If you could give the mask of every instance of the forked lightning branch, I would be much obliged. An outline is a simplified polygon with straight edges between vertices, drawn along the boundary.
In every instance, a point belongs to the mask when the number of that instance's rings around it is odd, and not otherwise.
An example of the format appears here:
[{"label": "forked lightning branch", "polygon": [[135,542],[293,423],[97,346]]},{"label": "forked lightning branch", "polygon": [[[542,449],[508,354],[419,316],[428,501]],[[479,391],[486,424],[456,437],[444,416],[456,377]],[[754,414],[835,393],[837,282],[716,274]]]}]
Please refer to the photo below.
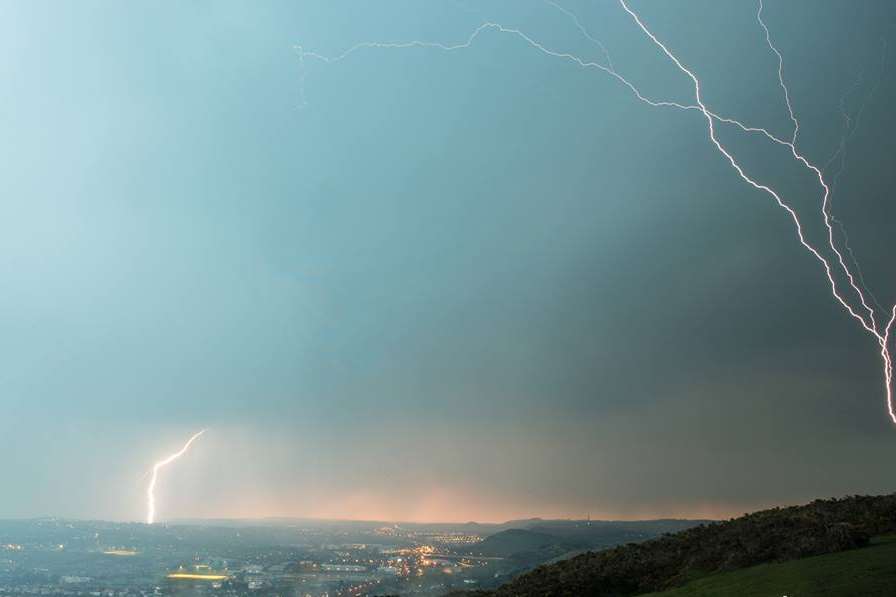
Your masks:
[{"label": "forked lightning branch", "polygon": [[[875,311],[873,295],[865,286],[856,262],[855,271],[849,266],[834,234],[832,222],[838,222],[831,213],[831,189],[822,170],[801,153],[797,146],[800,125],[793,108],[791,95],[784,78],[784,61],[762,16],[763,4],[759,1],[755,19],[761,28],[770,51],[774,53],[778,63],[777,76],[793,131],[789,139],[779,138],[765,128],[747,124],[739,120],[724,116],[710,109],[704,101],[700,79],[693,69],[686,66],[670,48],[652,30],[641,16],[624,0],[618,0],[619,7],[630,17],[634,25],[693,85],[694,105],[648,97],[627,78],[617,71],[605,46],[586,29],[576,14],[552,0],[544,0],[547,4],[572,19],[577,30],[587,39],[598,46],[604,56],[604,62],[589,60],[569,52],[552,49],[522,30],[493,22],[483,22],[463,41],[455,44],[418,40],[399,42],[361,42],[332,57],[296,46],[303,67],[307,58],[330,64],[337,63],[364,49],[432,49],[451,52],[470,48],[483,33],[490,31],[515,37],[539,52],[574,64],[584,69],[601,71],[626,87],[637,100],[653,107],[699,112],[705,119],[708,140],[721,156],[744,182],[771,198],[787,215],[792,222],[797,240],[821,266],[833,297],[841,306],[879,345],[888,416],[896,424],[893,400],[893,367],[891,349],[891,334],[896,318],[896,304],[880,313]],[[816,179],[821,191],[819,210],[826,234],[823,244],[810,241],[804,231],[804,222],[783,194],[746,170],[731,149],[719,141],[718,126],[733,126],[744,134],[762,136],[768,141],[788,149],[793,159]]]}]

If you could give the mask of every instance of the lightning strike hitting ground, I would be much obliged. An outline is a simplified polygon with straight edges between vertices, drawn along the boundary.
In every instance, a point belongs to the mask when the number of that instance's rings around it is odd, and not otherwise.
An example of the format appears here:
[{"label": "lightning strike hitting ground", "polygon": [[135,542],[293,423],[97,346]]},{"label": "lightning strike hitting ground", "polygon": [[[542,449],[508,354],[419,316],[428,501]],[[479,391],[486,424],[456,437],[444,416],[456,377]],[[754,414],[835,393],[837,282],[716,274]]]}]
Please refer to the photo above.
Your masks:
[{"label": "lightning strike hitting ground", "polygon": [[[896,423],[893,400],[893,366],[890,348],[892,329],[896,320],[896,303],[889,311],[881,309],[888,318],[886,325],[879,324],[874,310],[865,296],[872,296],[861,277],[857,280],[836,243],[832,223],[838,222],[830,213],[831,189],[822,171],[797,150],[796,143],[800,128],[784,77],[784,61],[762,16],[763,4],[759,1],[756,19],[763,31],[768,48],[774,53],[778,61],[777,76],[793,131],[789,140],[781,139],[762,127],[750,126],[738,120],[722,116],[708,108],[702,97],[700,80],[648,27],[637,13],[631,9],[625,0],[618,0],[620,6],[631,18],[640,31],[694,84],[695,105],[648,98],[631,82],[616,70],[604,45],[588,32],[575,13],[561,6],[554,0],[544,1],[572,19],[575,26],[587,39],[599,47],[605,58],[605,63],[590,61],[568,52],[553,50],[519,29],[507,27],[495,22],[485,22],[478,26],[463,43],[451,44],[416,40],[405,42],[361,42],[333,58],[307,51],[301,46],[295,46],[302,67],[308,57],[330,64],[342,61],[361,49],[384,49],[425,48],[453,51],[469,48],[487,30],[517,37],[543,54],[571,62],[586,70],[597,69],[610,76],[629,90],[636,99],[650,106],[700,112],[706,121],[709,141],[744,182],[771,197],[788,215],[793,223],[798,241],[823,267],[833,298],[879,343],[884,376],[887,414]],[[821,214],[827,234],[826,246],[814,246],[804,234],[803,223],[795,209],[772,188],[748,175],[731,151],[719,141],[716,128],[718,124],[733,126],[745,133],[762,135],[768,140],[789,150],[793,158],[816,178],[822,190]],[[846,280],[848,288],[837,281],[842,276]]]},{"label": "lightning strike hitting ground", "polygon": [[192,435],[189,439],[179,451],[170,455],[164,459],[155,463],[152,469],[150,481],[146,491],[147,499],[147,509],[146,524],[154,524],[156,514],[154,490],[158,479],[159,471],[164,467],[179,458],[187,452],[193,442],[207,431],[204,429]]}]

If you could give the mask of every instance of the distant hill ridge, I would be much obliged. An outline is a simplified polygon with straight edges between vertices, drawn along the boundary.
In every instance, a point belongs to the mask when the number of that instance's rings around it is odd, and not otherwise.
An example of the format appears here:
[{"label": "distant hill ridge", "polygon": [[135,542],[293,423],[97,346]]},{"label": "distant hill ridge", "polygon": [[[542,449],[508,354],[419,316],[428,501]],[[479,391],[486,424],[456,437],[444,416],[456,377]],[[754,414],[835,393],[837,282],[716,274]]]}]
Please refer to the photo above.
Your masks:
[{"label": "distant hill ridge", "polygon": [[659,591],[681,585],[693,578],[717,572],[744,568],[767,562],[780,562],[846,550],[867,545],[871,536],[896,532],[896,494],[880,496],[854,496],[840,499],[818,500],[806,505],[765,510],[727,521],[703,525],[639,543],[633,543],[597,552],[589,552],[564,561],[542,566],[522,575],[493,591],[478,591],[453,594],[471,597],[537,597],[567,596],[620,597]]},{"label": "distant hill ridge", "polygon": [[597,521],[581,521],[561,520],[539,521],[521,527],[503,530],[488,536],[481,542],[471,547],[471,552],[479,555],[508,557],[530,554],[541,553],[543,561],[566,552],[588,549],[592,550],[615,546],[620,544],[649,539],[671,532],[679,531],[712,521],[700,520]]},{"label": "distant hill ridge", "polygon": [[481,555],[507,557],[515,554],[534,551],[561,545],[568,550],[579,548],[579,544],[569,543],[556,536],[525,529],[509,529],[492,535],[473,547],[473,551]]}]

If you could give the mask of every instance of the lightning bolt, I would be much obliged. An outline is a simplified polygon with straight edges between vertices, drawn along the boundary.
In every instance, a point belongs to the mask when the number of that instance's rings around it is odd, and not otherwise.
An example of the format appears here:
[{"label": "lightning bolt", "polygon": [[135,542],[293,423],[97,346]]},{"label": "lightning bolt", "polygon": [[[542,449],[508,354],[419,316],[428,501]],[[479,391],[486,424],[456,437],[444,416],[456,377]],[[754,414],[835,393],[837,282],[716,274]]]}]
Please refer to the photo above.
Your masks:
[{"label": "lightning bolt", "polygon": [[146,493],[147,501],[147,508],[146,523],[150,525],[154,523],[156,514],[155,500],[154,491],[157,483],[159,471],[166,466],[184,455],[188,450],[193,442],[207,431],[204,429],[190,437],[180,450],[157,462],[153,466],[149,482]]},{"label": "lightning bolt", "polygon": [[[845,92],[840,101],[840,108],[843,121],[843,132],[840,143],[836,150],[825,164],[823,170],[827,172],[836,161],[837,165],[832,177],[831,190],[833,196],[838,187],[839,181],[846,168],[846,158],[848,142],[857,129],[868,102],[875,94],[881,83],[886,64],[887,50],[887,42],[882,37],[881,44],[880,70],[873,85],[869,90],[854,114],[850,115],[846,107],[846,102],[849,95],[863,83],[863,77],[860,73],[852,87]],[[851,246],[845,224],[833,214],[831,218],[840,231],[843,241],[843,245],[855,269],[860,285],[867,292],[873,303],[882,313],[887,311],[867,285],[862,269]]]},{"label": "lightning bolt", "polygon": [[832,293],[837,300],[880,344],[883,364],[887,411],[891,420],[896,424],[892,395],[892,360],[889,348],[889,337],[896,315],[896,304],[892,306],[890,320],[880,331],[876,322],[873,309],[868,305],[864,294],[858,286],[835,243],[829,210],[830,190],[819,168],[813,165],[796,150],[795,141],[800,126],[794,114],[783,77],[783,61],[780,53],[774,45],[761,16],[762,4],[760,0],[757,18],[765,32],[768,45],[779,58],[779,82],[784,92],[789,115],[794,123],[794,133],[791,141],[782,143],[789,147],[793,156],[816,175],[823,190],[822,213],[828,233],[828,243],[852,288],[858,296],[862,306],[868,313],[868,321],[852,307],[838,291],[830,263],[805,239],[800,220],[794,209],[784,202],[776,191],[748,176],[729,150],[724,147],[717,138],[713,118],[702,101],[700,81],[645,24],[638,14],[633,11],[624,0],[619,0],[620,4],[646,36],[693,82],[696,102],[705,117],[711,142],[727,160],[741,178],[750,185],[769,194],[779,206],[787,211],[794,223],[800,243],[821,262],[830,284]]},{"label": "lightning bolt", "polygon": [[575,26],[582,34],[586,38],[600,49],[604,57],[606,65],[609,70],[616,71],[608,50],[600,40],[594,37],[582,23],[577,14],[561,5],[553,0],[545,0],[546,4],[555,8],[570,18],[573,22]]},{"label": "lightning bolt", "polygon": [[756,17],[757,21],[764,32],[767,44],[771,50],[776,55],[778,62],[778,66],[777,73],[779,84],[783,92],[785,102],[790,119],[794,126],[794,128],[791,140],[791,145],[795,145],[799,131],[799,123],[794,113],[790,98],[789,90],[785,82],[783,73],[784,69],[783,56],[772,41],[770,32],[762,17],[763,7],[764,9],[763,1],[759,0],[757,13]]},{"label": "lightning bolt", "polygon": [[[748,125],[739,120],[721,115],[709,109],[703,98],[700,80],[651,30],[625,0],[618,0],[620,6],[640,30],[693,84],[695,104],[688,104],[651,98],[643,94],[636,85],[616,70],[604,45],[589,33],[576,15],[553,0],[544,0],[547,4],[556,8],[572,19],[577,29],[603,52],[605,63],[590,61],[571,53],[552,49],[521,30],[493,22],[482,22],[464,42],[453,44],[416,40],[404,42],[361,42],[333,57],[307,51],[301,46],[295,46],[304,73],[305,58],[313,58],[328,64],[340,62],[362,49],[387,49],[428,48],[449,52],[470,48],[485,31],[492,31],[516,37],[543,54],[570,62],[586,70],[600,70],[627,88],[638,101],[653,107],[699,112],[705,118],[709,141],[744,182],[771,197],[778,206],[785,211],[793,224],[798,241],[821,265],[827,279],[832,296],[859,325],[879,343],[883,369],[887,412],[891,420],[896,423],[893,401],[892,356],[890,352],[890,335],[896,319],[896,304],[891,308],[886,325],[878,324],[874,310],[867,302],[863,279],[860,286],[835,242],[832,222],[838,222],[830,213],[831,188],[824,178],[822,169],[810,162],[796,147],[800,127],[784,77],[784,61],[763,18],[763,2],[759,0],[756,19],[764,34],[767,45],[778,60],[777,77],[793,129],[789,140],[782,139],[765,128]],[[733,126],[748,134],[757,134],[789,150],[792,157],[812,174],[822,189],[821,214],[827,233],[827,246],[819,248],[807,240],[800,217],[776,190],[750,176],[728,148],[719,141],[716,127],[721,124]],[[845,291],[837,281],[840,276],[844,276],[849,286]],[[822,254],[829,251],[835,256],[831,259]]]}]

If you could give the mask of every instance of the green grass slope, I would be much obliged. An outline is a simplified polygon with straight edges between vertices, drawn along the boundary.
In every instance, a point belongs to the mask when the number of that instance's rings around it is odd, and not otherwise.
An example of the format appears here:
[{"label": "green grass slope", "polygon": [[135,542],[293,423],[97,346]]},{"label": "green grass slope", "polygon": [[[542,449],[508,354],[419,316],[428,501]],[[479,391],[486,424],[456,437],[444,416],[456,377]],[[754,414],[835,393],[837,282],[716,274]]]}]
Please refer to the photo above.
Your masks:
[{"label": "green grass slope", "polygon": [[781,563],[765,564],[730,572],[721,573],[698,579],[678,588],[642,596],[647,597],[779,597],[868,597],[896,595],[896,535],[873,539],[868,547]]}]

